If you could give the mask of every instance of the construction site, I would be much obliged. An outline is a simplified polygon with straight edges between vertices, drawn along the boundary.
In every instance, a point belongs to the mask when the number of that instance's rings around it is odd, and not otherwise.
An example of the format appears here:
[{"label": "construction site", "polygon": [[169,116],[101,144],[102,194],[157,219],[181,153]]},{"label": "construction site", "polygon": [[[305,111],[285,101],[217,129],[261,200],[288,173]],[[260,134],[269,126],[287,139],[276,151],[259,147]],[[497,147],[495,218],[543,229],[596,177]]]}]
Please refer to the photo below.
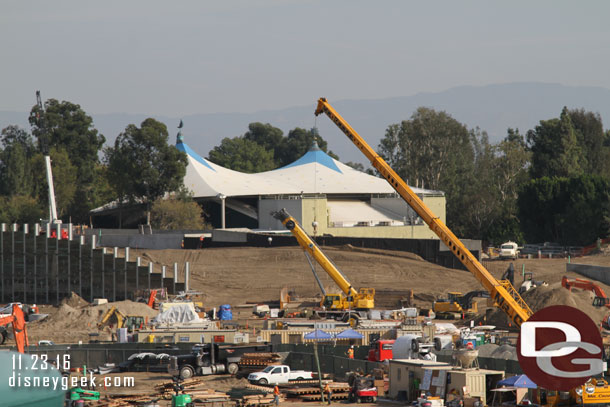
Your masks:
[{"label": "construction site", "polygon": [[[507,405],[609,405],[610,387],[601,376],[568,391],[548,390],[523,377],[517,354],[518,329],[537,311],[553,305],[566,305],[584,312],[601,331],[606,355],[610,353],[610,253],[604,240],[586,248],[546,251],[544,245],[530,252],[509,241],[496,250],[458,239],[444,223],[444,195],[439,191],[413,191],[360,137],[324,98],[319,100],[315,115],[327,115],[367,157],[382,176],[370,181],[369,200],[314,189],[309,197],[292,190],[275,190],[270,180],[254,214],[239,196],[253,196],[252,192],[222,195],[222,229],[180,236],[181,249],[154,237],[141,232],[138,245],[120,245],[102,232],[79,233],[72,225],[3,225],[0,233],[2,297],[0,324],[3,363],[13,366],[0,386],[3,395],[18,398],[25,392],[49,406],[202,406],[317,405],[326,401],[367,405],[416,405],[421,407]],[[267,226],[253,232],[225,227],[225,205],[250,214]],[[315,171],[333,171],[345,176],[313,146],[301,165],[317,164]],[[223,171],[208,164],[178,140],[201,178],[208,165],[221,178]],[[67,384],[53,388],[22,385],[36,377]],[[198,193],[213,199],[219,192],[209,180]],[[344,244],[330,242],[324,234],[356,239]],[[277,172],[283,189],[294,174]],[[188,249],[188,239],[194,239],[200,247]],[[194,173],[188,173],[184,183],[196,181]],[[367,194],[355,186],[352,194]],[[313,188],[325,188],[322,181]]]}]

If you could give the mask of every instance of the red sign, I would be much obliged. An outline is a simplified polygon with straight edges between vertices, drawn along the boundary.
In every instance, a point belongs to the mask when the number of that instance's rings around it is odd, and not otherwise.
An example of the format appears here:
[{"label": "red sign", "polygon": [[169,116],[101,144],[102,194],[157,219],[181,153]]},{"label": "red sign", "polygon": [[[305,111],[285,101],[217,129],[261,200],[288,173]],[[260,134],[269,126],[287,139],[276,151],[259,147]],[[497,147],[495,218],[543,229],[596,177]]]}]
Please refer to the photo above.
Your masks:
[{"label": "red sign", "polygon": [[567,391],[583,384],[592,376],[601,373],[603,369],[602,352],[602,339],[597,325],[583,312],[575,308],[562,305],[557,305],[544,308],[536,313],[521,325],[521,329],[517,345],[518,360],[523,371],[529,378],[539,386],[551,390]]}]

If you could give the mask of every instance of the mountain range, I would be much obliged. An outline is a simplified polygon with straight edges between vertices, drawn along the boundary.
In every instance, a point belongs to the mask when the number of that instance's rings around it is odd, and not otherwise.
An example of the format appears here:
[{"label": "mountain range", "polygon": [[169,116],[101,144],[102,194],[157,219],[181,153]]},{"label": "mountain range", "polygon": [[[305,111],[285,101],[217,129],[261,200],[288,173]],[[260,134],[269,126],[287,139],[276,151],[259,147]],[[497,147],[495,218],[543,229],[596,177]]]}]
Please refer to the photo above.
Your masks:
[{"label": "mountain range", "polygon": [[[518,128],[522,134],[533,128],[542,120],[558,117],[564,105],[571,109],[581,108],[601,114],[602,119],[610,117],[610,90],[601,87],[567,86],[559,84],[530,82],[522,83],[492,84],[484,86],[462,86],[435,93],[420,93],[410,96],[368,100],[336,100],[330,95],[325,95],[333,106],[370,145],[376,148],[389,125],[409,119],[418,107],[423,106],[446,112],[469,128],[478,127],[488,133],[491,141],[496,142],[505,137],[507,128]],[[352,161],[364,163],[364,158],[329,119],[321,116],[316,119],[313,114],[317,101],[312,99],[311,105],[259,111],[251,113],[213,113],[188,115],[183,117],[153,116],[157,120],[164,122],[169,128],[171,141],[175,141],[176,128],[181,119],[184,123],[183,134],[190,147],[204,157],[226,137],[232,138],[244,134],[250,122],[268,123],[283,130],[285,135],[294,127],[311,128],[317,126],[321,135],[328,143],[328,148],[338,155],[343,162]],[[99,114],[87,112],[93,118],[95,127],[106,137],[107,144],[111,145],[118,134],[129,124],[139,124],[150,115],[121,113]],[[0,129],[14,123],[29,130],[28,112],[0,111]]]}]

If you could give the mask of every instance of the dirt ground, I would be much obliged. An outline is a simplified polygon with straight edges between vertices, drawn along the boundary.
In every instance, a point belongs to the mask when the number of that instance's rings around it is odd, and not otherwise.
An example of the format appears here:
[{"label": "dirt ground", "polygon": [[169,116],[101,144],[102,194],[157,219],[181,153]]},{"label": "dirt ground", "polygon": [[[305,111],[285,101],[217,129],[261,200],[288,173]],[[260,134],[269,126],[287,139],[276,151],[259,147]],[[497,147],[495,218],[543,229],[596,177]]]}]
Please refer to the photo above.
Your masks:
[{"label": "dirt ground", "polygon": [[[190,287],[203,293],[204,307],[208,309],[227,303],[235,308],[241,305],[278,301],[281,288],[286,287],[294,293],[293,298],[320,298],[320,292],[301,247],[276,247],[262,248],[240,247],[236,248],[211,248],[200,250],[133,250],[131,255],[141,257],[144,263],[153,262],[156,268],[166,264],[168,270],[173,270],[174,261],[182,267],[188,260],[191,272]],[[447,292],[458,291],[463,293],[483,289],[470,272],[445,268],[425,261],[412,253],[345,247],[322,247],[324,251],[356,288],[371,287],[377,289],[376,304],[378,308],[390,309],[399,307],[401,299],[407,298],[409,290],[413,290],[416,306],[429,309],[435,299],[447,296]],[[566,273],[567,259],[519,259],[513,262],[515,267],[515,286],[520,287],[522,280],[521,271],[533,272],[534,280],[547,282],[549,286],[540,288],[523,296],[534,311],[547,305],[564,304],[580,307],[597,323],[606,313],[606,308],[592,308],[592,293],[574,289],[572,294],[559,285],[564,274],[571,279],[585,277],[572,273]],[[100,340],[110,340],[110,328],[99,331],[95,326],[109,305],[80,307],[77,298],[63,303],[60,307],[43,307],[41,311],[50,313],[49,320],[28,324],[30,340],[50,339],[58,343],[88,342],[90,332],[98,332]],[[123,313],[130,315],[155,316],[144,304],[123,302]],[[610,266],[610,256],[602,254],[572,259],[576,263]],[[483,263],[496,278],[500,278],[511,262],[495,260]],[[316,272],[329,292],[339,291],[328,275],[318,266]],[[497,311],[491,322],[501,326],[508,321]],[[479,305],[481,313],[485,312],[486,300],[480,300]],[[610,287],[602,283],[598,284],[610,295]],[[183,281],[183,272],[179,273],[179,281]]]},{"label": "dirt ground", "polygon": [[[221,248],[187,251],[183,250],[141,251],[137,255],[156,264],[171,266],[175,262],[182,264],[188,260],[191,270],[191,288],[204,293],[206,307],[214,307],[224,303],[235,305],[278,300],[280,290],[285,286],[301,297],[320,297],[319,290],[302,250],[296,247],[264,248]],[[469,271],[449,269],[428,262],[411,253],[348,247],[323,247],[322,249],[356,288],[371,287],[377,289],[376,304],[379,308],[391,309],[399,306],[398,300],[407,296],[407,290],[413,290],[417,306],[430,307],[435,299],[444,297],[451,291],[467,292],[483,288]],[[519,259],[513,262],[515,267],[515,286],[520,287],[522,280],[521,272],[533,272],[534,280],[547,282],[553,291],[559,286],[564,275],[571,279],[586,277],[573,273],[566,273],[567,259]],[[593,255],[570,260],[575,263],[610,266],[610,255]],[[498,280],[512,261],[493,260],[483,263]],[[318,265],[317,273],[328,291],[339,291],[330,278]],[[532,308],[549,305],[547,300],[540,304],[536,299],[543,289],[529,299],[537,304]],[[573,289],[575,297],[588,297],[590,293],[581,294],[578,289]],[[600,286],[610,295],[610,286],[598,282]],[[558,301],[569,301],[569,295],[557,297]]]}]

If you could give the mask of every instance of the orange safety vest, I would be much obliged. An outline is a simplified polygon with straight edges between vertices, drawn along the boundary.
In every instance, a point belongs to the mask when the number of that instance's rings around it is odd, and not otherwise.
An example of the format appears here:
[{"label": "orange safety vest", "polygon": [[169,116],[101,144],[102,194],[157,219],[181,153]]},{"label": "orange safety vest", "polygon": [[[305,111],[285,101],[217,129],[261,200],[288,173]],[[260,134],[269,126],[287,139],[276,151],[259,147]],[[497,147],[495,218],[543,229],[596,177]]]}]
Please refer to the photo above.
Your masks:
[{"label": "orange safety vest", "polygon": [[348,358],[353,359],[354,357],[354,350],[350,348],[347,352]]},{"label": "orange safety vest", "polygon": [[277,385],[275,386],[273,391],[274,395],[278,396],[280,395],[280,391],[278,386]]},{"label": "orange safety vest", "polygon": [[324,388],[324,392],[326,393],[330,393],[331,391],[331,390],[328,383],[327,382]]}]

